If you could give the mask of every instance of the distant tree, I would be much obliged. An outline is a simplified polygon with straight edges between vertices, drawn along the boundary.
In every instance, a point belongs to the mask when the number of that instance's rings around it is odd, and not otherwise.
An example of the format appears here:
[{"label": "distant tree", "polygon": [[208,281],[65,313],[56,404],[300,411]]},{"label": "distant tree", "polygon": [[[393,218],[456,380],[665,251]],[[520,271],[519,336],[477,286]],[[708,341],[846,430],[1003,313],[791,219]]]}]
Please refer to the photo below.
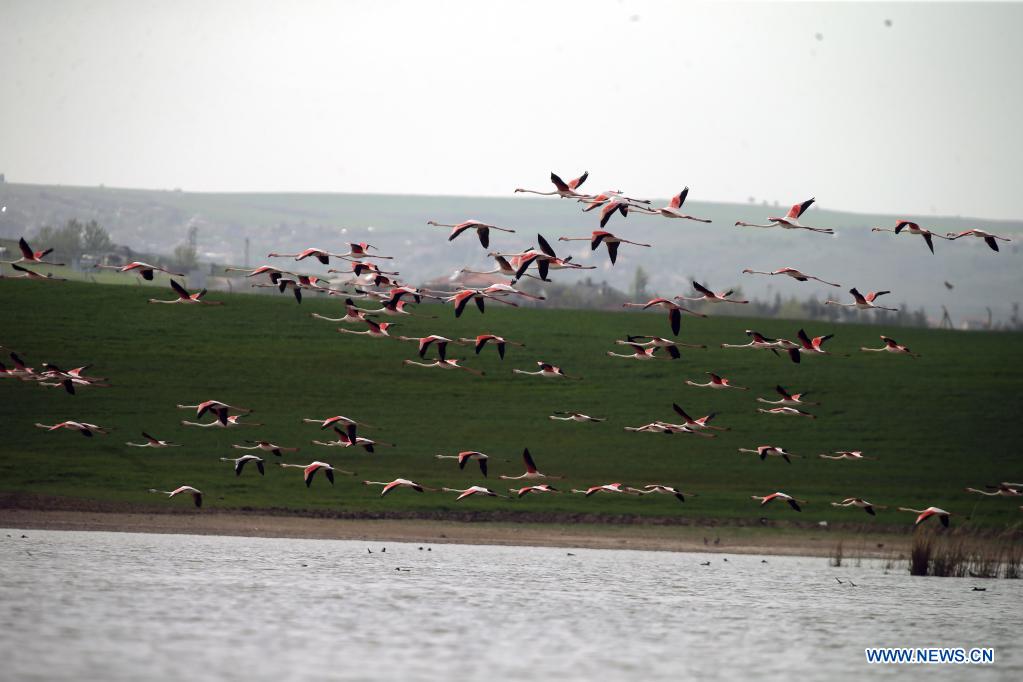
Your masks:
[{"label": "distant tree", "polygon": [[177,266],[187,269],[193,269],[196,265],[198,261],[196,247],[190,244],[180,244],[174,248],[173,256],[174,261]]},{"label": "distant tree", "polygon": [[631,293],[634,299],[638,301],[647,298],[647,288],[649,284],[649,276],[641,266],[636,268],[636,269]]},{"label": "distant tree", "polygon": [[115,245],[112,241],[108,232],[94,220],[90,220],[81,230],[80,235],[80,245],[83,253],[100,254],[110,251]]}]

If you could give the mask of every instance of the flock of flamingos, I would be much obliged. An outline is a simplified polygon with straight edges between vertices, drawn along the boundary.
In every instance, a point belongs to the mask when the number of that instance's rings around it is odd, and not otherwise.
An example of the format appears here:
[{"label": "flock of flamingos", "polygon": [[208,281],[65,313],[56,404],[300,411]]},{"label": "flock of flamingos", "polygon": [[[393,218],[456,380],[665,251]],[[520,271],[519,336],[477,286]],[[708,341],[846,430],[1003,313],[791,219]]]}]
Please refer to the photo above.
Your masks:
[{"label": "flock of flamingos", "polygon": [[[270,253],[270,258],[314,259],[326,266],[334,259],[349,269],[327,271],[351,276],[341,283],[268,265],[242,270],[256,285],[291,292],[300,304],[304,291],[345,297],[344,317],[311,316],[335,323],[361,325],[360,331],[339,327],[338,332],[416,343],[418,359],[425,360],[432,346],[437,357],[430,361],[403,360],[406,365],[484,374],[447,355],[449,345],[472,346],[477,355],[490,345],[504,359],[507,346],[524,345],[490,333],[468,338],[390,336],[388,324],[371,318],[410,315],[409,305],[429,298],[451,304],[459,318],[471,301],[482,314],[488,301],[517,307],[513,297],[543,298],[515,288],[524,277],[548,282],[551,270],[592,268],[560,256],[542,235],[537,235],[538,246],[517,252],[487,251],[495,266],[494,270],[460,272],[507,275],[509,282],[444,292],[410,286],[394,278],[399,273],[382,269],[381,262],[393,260],[368,243],[350,243],[346,254],[312,247],[293,254]],[[553,191],[514,190],[582,202],[584,211],[599,210],[599,229],[584,237],[560,237],[559,241],[588,241],[594,252],[603,245],[612,264],[616,263],[621,245],[651,246],[619,237],[605,229],[614,216],[647,215],[704,222],[712,221],[683,213],[688,187],[673,197],[667,206],[654,209],[650,200],[631,198],[617,190],[585,195],[579,191],[589,173],[567,182],[552,172]],[[0,347],[7,352],[14,366],[0,365],[0,375],[76,393],[78,388],[106,386],[104,378],[87,375],[88,366],[65,370],[45,362],[39,369],[27,366],[16,350]],[[694,295],[623,304],[627,307],[665,309],[672,336],[678,337],[683,313],[704,316],[685,307],[686,302],[745,304],[730,291],[714,292],[694,280]],[[723,348],[752,348],[784,353],[798,364],[803,355],[830,355],[823,347],[831,335],[810,338],[801,328],[794,339],[771,338],[747,329],[748,344],[721,344]],[[196,420],[210,414],[212,422],[182,420],[183,425],[200,428],[229,428],[260,425],[246,419],[251,410],[212,399],[177,407],[194,411]],[[336,435],[336,440],[312,441],[322,447],[360,447],[369,452],[388,444],[358,435],[361,422],[341,415],[302,419]],[[608,352],[609,356],[647,361],[680,358],[679,347],[691,347],[671,337],[631,336],[616,343],[629,349],[629,353]],[[712,414],[695,419],[675,404],[680,423],[655,421],[626,431],[713,437]],[[892,228],[876,227],[872,230],[920,236],[933,254],[935,238],[953,241],[967,236],[982,239],[997,253],[999,241],[1011,240],[977,229],[940,235],[902,219]],[[527,448],[522,454],[525,472],[516,476],[501,475],[499,479],[529,482],[527,486],[508,489],[513,497],[562,492],[546,481],[563,478],[541,472]],[[794,205],[783,217],[768,217],[766,223],[735,222],[736,227],[773,228],[832,234],[833,229],[800,223],[814,198]],[[382,486],[382,497],[399,488],[457,493],[457,500],[472,496],[510,497],[480,484],[464,488],[430,488],[404,477],[385,482],[365,481],[365,485]],[[758,399],[760,412],[784,416],[815,418],[802,408],[816,404],[777,385],[778,400]],[[596,494],[670,494],[684,502],[687,492],[660,483],[637,488],[615,482],[571,491],[589,497]],[[450,229],[448,241],[473,231],[484,249],[489,249],[491,232],[512,233],[516,230],[468,219],[455,225],[430,221],[427,225]],[[61,264],[44,260],[53,249],[35,251],[21,238],[22,258],[9,263],[20,278],[63,281],[24,266]],[[301,468],[305,485],[310,486],[319,471],[333,485],[335,474],[355,475],[320,460],[305,464],[278,463],[281,468]],[[172,299],[148,299],[153,304],[223,305],[206,299],[206,289],[191,293],[171,278]],[[895,310],[876,303],[888,291],[862,293],[855,287],[849,290],[851,303],[827,299],[826,304],[871,309]],[[466,451],[453,455],[436,455],[437,459],[454,459],[461,470],[471,463],[487,478],[489,455],[479,451]],[[88,438],[109,430],[87,422],[70,420],[36,427],[50,431],[73,430]],[[789,277],[800,282],[814,280],[836,288],[840,285],[787,266],[771,271],[742,270],[744,274]],[[184,277],[159,266],[137,261],[121,266],[104,266],[152,280],[157,272]],[[281,456],[296,451],[267,440],[248,440],[232,448]],[[966,490],[988,496],[1023,497],[1023,483],[1004,483]],[[557,380],[574,379],[552,363],[538,360],[535,372],[514,368],[513,373]],[[266,460],[248,452],[236,458],[224,458],[240,476],[249,464],[262,476]],[[935,505],[923,509],[897,508],[917,515],[916,526],[934,516],[947,528],[951,513]],[[761,458],[778,457],[790,463],[796,455],[772,444],[738,451]],[[805,501],[780,491],[752,497],[762,506],[779,500],[798,512]],[[690,386],[719,390],[749,390],[710,372],[708,382],[685,381]],[[858,507],[871,515],[884,508],[857,496],[830,503],[837,507]],[[860,350],[918,356],[891,337],[882,335],[883,346]],[[202,506],[203,492],[192,486],[182,485],[171,491],[149,490],[166,496],[190,495],[198,508]],[[177,444],[142,433],[144,443],[127,442],[130,447],[169,448]],[[871,459],[857,450],[818,455],[824,459],[857,461]],[[552,413],[551,420],[586,422],[604,420],[581,413]],[[372,310],[356,306],[355,299],[376,301],[381,307]]]}]

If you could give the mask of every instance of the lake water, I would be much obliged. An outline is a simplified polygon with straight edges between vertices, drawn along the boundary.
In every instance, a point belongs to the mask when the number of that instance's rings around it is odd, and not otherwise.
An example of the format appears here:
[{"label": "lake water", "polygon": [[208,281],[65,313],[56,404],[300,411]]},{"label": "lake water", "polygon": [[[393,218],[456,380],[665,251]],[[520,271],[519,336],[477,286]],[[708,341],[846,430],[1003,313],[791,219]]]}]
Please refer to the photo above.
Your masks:
[{"label": "lake water", "polygon": [[[480,679],[772,679],[810,680],[904,675],[932,679],[1023,680],[1023,581],[914,578],[897,569],[886,576],[879,561],[833,569],[821,558],[488,546],[434,545],[340,541],[117,533],[1,530],[0,539],[0,678],[14,680],[299,680],[346,679],[457,680]],[[931,665],[873,666],[865,663],[864,646],[994,646],[995,664],[984,666]]]}]

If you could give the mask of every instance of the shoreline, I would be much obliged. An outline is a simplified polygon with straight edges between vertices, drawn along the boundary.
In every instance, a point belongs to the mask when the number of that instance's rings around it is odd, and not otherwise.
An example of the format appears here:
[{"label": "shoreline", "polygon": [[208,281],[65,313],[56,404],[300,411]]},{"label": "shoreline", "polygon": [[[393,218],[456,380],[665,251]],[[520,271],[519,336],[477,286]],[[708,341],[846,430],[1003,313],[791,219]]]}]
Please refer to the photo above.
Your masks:
[{"label": "shoreline", "polygon": [[157,533],[438,544],[442,543],[685,552],[782,555],[831,557],[840,543],[845,557],[885,559],[908,556],[912,534],[879,529],[728,524],[717,520],[685,519],[685,523],[668,524],[657,518],[561,519],[540,520],[493,517],[471,514],[383,517],[359,513],[331,514],[293,510],[159,510],[140,505],[27,495],[1,495],[0,500],[0,526],[10,529]]}]

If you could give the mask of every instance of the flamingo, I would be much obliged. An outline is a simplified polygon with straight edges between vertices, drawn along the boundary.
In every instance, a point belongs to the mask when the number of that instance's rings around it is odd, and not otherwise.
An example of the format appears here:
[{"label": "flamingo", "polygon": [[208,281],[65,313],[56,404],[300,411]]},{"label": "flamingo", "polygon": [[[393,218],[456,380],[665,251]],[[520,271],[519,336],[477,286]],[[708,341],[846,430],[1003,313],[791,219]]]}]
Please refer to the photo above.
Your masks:
[{"label": "flamingo", "polygon": [[293,274],[266,264],[253,269],[247,268],[225,267],[225,272],[245,272],[244,277],[248,278],[257,277],[261,275],[267,275],[271,283],[275,285],[282,278],[284,274]]},{"label": "flamingo", "polygon": [[545,479],[558,480],[565,477],[559,476],[549,475],[539,472],[531,455],[528,448],[524,448],[522,455],[526,470],[524,473],[518,476],[513,476],[501,475],[499,478],[503,480],[519,480],[526,479],[530,480]]},{"label": "flamingo", "polygon": [[43,258],[55,250],[51,247],[44,250],[34,251],[23,237],[19,237],[19,247],[22,254],[22,257],[14,261],[2,261],[9,264],[22,263],[30,263],[40,265],[45,265],[62,266],[66,264],[42,260]]},{"label": "flamingo", "polygon": [[464,470],[466,463],[470,461],[476,461],[483,476],[487,478],[487,464],[489,459],[489,455],[476,451],[463,451],[455,455],[445,455],[441,454],[435,455],[435,459],[456,459],[460,469]]},{"label": "flamingo", "polygon": [[253,462],[261,476],[265,475],[264,460],[256,455],[244,455],[238,458],[227,458],[221,457],[219,461],[229,462],[233,462],[236,476],[240,476],[245,465],[250,462]]},{"label": "flamingo", "polygon": [[791,464],[791,457],[802,457],[794,453],[787,452],[781,447],[770,445],[763,445],[758,447],[754,450],[743,448],[738,449],[738,453],[749,453],[757,455],[763,461],[770,456],[782,457],[787,463]]},{"label": "flamingo", "polygon": [[310,257],[314,258],[324,265],[329,265],[331,257],[341,258],[352,254],[335,254],[323,249],[312,247],[293,254],[282,254],[274,252],[269,253],[267,257],[278,258],[294,258],[295,261],[300,261]]},{"label": "flamingo", "polygon": [[327,463],[319,461],[315,461],[307,465],[296,464],[278,463],[278,466],[285,468],[298,468],[303,470],[303,477],[306,487],[310,487],[313,479],[318,471],[322,470],[325,476],[332,486],[334,483],[334,472],[355,476],[355,473],[335,468]]},{"label": "flamingo", "polygon": [[758,397],[757,401],[761,403],[773,405],[786,405],[790,406],[807,405],[818,405],[821,403],[813,402],[809,402],[802,399],[810,392],[795,393],[791,393],[780,385],[776,385],[775,391],[782,397],[778,400],[773,401]]},{"label": "flamingo", "polygon": [[631,207],[638,210],[642,214],[651,214],[674,219],[686,219],[710,224],[713,220],[696,217],[682,213],[681,208],[685,201],[689,191],[689,187],[687,186],[678,194],[673,196],[670,200],[667,206],[657,209],[651,209],[635,206]]},{"label": "flamingo", "polygon": [[215,302],[202,300],[208,290],[204,288],[194,294],[190,294],[179,284],[175,280],[171,279],[170,284],[173,291],[177,294],[177,298],[169,300],[157,299],[148,299],[149,303],[172,304],[185,303],[189,304],[210,305],[224,305],[220,300]]},{"label": "flamingo", "polygon": [[875,227],[870,230],[873,232],[892,232],[897,235],[904,230],[911,234],[922,236],[931,253],[934,254],[933,237],[949,240],[949,237],[943,236],[921,227],[917,223],[904,220],[899,220],[894,228]]},{"label": "flamingo", "polygon": [[[522,261],[522,257],[512,257],[511,262],[503,255],[491,253],[487,256],[494,258],[497,266],[495,269],[486,271],[475,271],[468,268],[462,268],[457,273],[489,275],[490,274],[501,274],[512,277],[516,276]],[[535,279],[542,279],[534,275],[523,272],[523,276]]]},{"label": "flamingo", "polygon": [[734,290],[729,290],[718,293],[713,292],[693,279],[693,288],[703,295],[699,297],[694,297],[676,296],[675,300],[697,301],[701,301],[709,303],[721,303],[723,302],[741,304],[748,304],[749,300],[737,300],[729,298],[734,292]]},{"label": "flamingo", "polygon": [[709,383],[700,384],[687,379],[685,383],[690,386],[711,388],[716,389],[728,389],[749,390],[749,387],[743,387],[731,384],[729,379],[720,376],[714,373],[706,372],[710,379]]},{"label": "flamingo", "polygon": [[341,258],[369,258],[386,259],[391,260],[394,256],[387,256],[372,254],[368,252],[371,249],[378,249],[374,245],[363,242],[353,243],[355,242],[348,242],[349,252],[346,254],[341,254],[336,257]]},{"label": "flamingo", "polygon": [[384,486],[380,496],[384,497],[393,490],[400,487],[406,487],[421,493],[426,490],[437,491],[433,488],[429,488],[408,479],[401,478],[397,478],[389,482],[363,481],[364,485],[377,485]]},{"label": "flamingo", "polygon": [[321,430],[329,428],[336,424],[340,424],[346,427],[351,428],[358,426],[369,428],[373,428],[372,426],[340,415],[320,419],[312,418],[302,418],[303,423],[315,423],[320,424]]},{"label": "flamingo", "polygon": [[801,512],[800,504],[806,504],[805,500],[798,499],[782,492],[776,492],[766,496],[750,496],[753,499],[762,501],[761,502],[760,506],[763,506],[775,500],[787,502],[796,512]]},{"label": "flamingo", "polygon": [[337,332],[358,335],[366,335],[372,338],[389,338],[388,328],[398,325],[395,323],[379,323],[365,318],[363,322],[367,325],[367,329],[363,331],[354,331],[343,328],[338,328]]},{"label": "flamingo", "polygon": [[485,312],[485,299],[489,299],[497,301],[513,307],[518,307],[518,304],[505,300],[501,297],[485,293],[481,290],[477,289],[463,289],[444,299],[445,302],[454,303],[455,317],[459,318],[470,300],[474,301],[481,314]]},{"label": "flamingo", "polygon": [[227,413],[231,410],[242,413],[253,413],[252,409],[230,405],[217,400],[210,399],[201,402],[195,405],[187,405],[177,404],[177,409],[196,409],[196,418],[200,418],[208,411],[216,415],[222,421],[226,421]]},{"label": "flamingo", "polygon": [[784,406],[767,409],[758,408],[758,412],[768,414],[787,416],[794,416],[805,417],[815,419],[815,415],[806,412],[793,407]]},{"label": "flamingo", "polygon": [[794,204],[784,217],[768,217],[768,224],[757,224],[740,221],[735,222],[735,226],[739,226],[763,228],[772,228],[777,227],[787,229],[803,229],[815,232],[827,234],[834,234],[834,230],[827,228],[822,228],[812,227],[801,224],[798,220],[809,207],[815,202],[814,197],[801,203]]},{"label": "flamingo", "polygon": [[415,337],[397,336],[398,340],[405,341],[412,341],[418,343],[418,357],[424,358],[431,344],[436,345],[438,357],[442,363],[446,357],[447,344],[452,343],[462,345],[462,340],[457,341],[435,334],[423,337]]},{"label": "flamingo", "polygon": [[34,380],[37,376],[34,368],[27,366],[19,355],[15,352],[10,352],[9,356],[14,364],[14,368],[7,371],[8,375],[28,380]]},{"label": "flamingo", "polygon": [[153,265],[139,261],[134,261],[121,266],[97,264],[93,267],[103,269],[112,269],[121,272],[137,272],[144,280],[151,281],[154,279],[154,272],[159,271],[171,276],[185,277],[183,273],[172,272],[162,267]]},{"label": "flamingo", "polygon": [[827,285],[839,288],[839,284],[833,283],[814,276],[805,274],[797,269],[790,267],[784,267],[776,270],[767,272],[763,271],[757,271],[749,268],[742,270],[742,274],[756,274],[772,276],[781,275],[787,276],[801,282],[805,282],[809,280],[814,280]]},{"label": "flamingo", "polygon": [[938,517],[942,525],[947,528],[950,526],[950,518],[951,513],[935,506],[931,506],[923,510],[902,507],[898,507],[899,511],[915,512],[918,516],[913,526],[918,526],[924,521],[933,516]]},{"label": "flamingo", "polygon": [[572,489],[571,493],[580,493],[588,497],[601,492],[612,493],[635,494],[639,494],[638,490],[626,486],[619,482],[614,483],[594,486],[592,486],[584,490]]},{"label": "flamingo", "polygon": [[988,246],[997,253],[999,251],[998,240],[1009,242],[1011,239],[999,236],[980,229],[975,228],[957,233],[951,232],[946,234],[946,239],[954,241],[960,238],[970,236],[983,239]]},{"label": "flamingo", "polygon": [[888,507],[873,504],[862,498],[854,497],[844,499],[840,502],[832,502],[830,506],[837,507],[848,507],[853,506],[864,509],[865,512],[872,516],[876,516],[875,509],[885,509]]},{"label": "flamingo", "polygon": [[752,339],[748,344],[728,344],[724,343],[720,344],[720,348],[746,348],[771,350],[776,353],[779,346],[777,339],[770,338],[754,330],[747,329],[744,333]]},{"label": "flamingo", "polygon": [[[640,335],[630,335],[626,337],[626,342],[616,341],[620,344],[638,345],[642,347],[651,346],[663,348],[680,347],[699,349],[705,349],[708,347],[703,344],[689,344],[661,337]],[[640,342],[643,339],[647,339],[647,341]]]},{"label": "flamingo", "polygon": [[484,376],[485,372],[460,365],[461,360],[452,358],[437,360],[431,363],[422,363],[407,359],[403,360],[403,365],[407,366],[412,365],[427,368],[436,368],[449,370],[454,369],[458,369],[466,371],[477,376]]},{"label": "flamingo", "polygon": [[354,302],[350,297],[345,299],[345,306],[346,312],[345,316],[338,318],[332,318],[315,313],[311,313],[311,317],[336,323],[348,323],[369,322],[368,317],[373,315],[373,313],[377,312],[356,307]]},{"label": "flamingo", "polygon": [[1002,483],[997,486],[989,485],[985,486],[990,491],[968,487],[964,490],[971,492],[987,496],[995,496],[1018,497],[1023,496],[1023,489],[1012,486],[1020,484],[1012,484]]},{"label": "flamingo", "polygon": [[63,429],[78,431],[83,437],[92,437],[94,433],[105,435],[109,433],[109,428],[100,427],[92,423],[67,420],[53,425],[47,425],[39,423],[34,424],[36,427],[45,429],[51,432],[56,430]]},{"label": "flamingo", "polygon": [[508,340],[500,336],[488,333],[476,336],[474,339],[466,338],[461,338],[457,340],[460,342],[470,344],[474,346],[477,356],[488,342],[493,343],[496,347],[500,358],[504,360],[506,344],[518,347],[525,347],[526,344]]},{"label": "flamingo", "polygon": [[818,457],[822,459],[833,460],[849,460],[853,461],[868,460],[875,460],[878,458],[866,456],[860,451],[837,451],[833,454],[819,454]]},{"label": "flamingo", "polygon": [[818,336],[811,339],[803,329],[800,329],[797,334],[797,337],[801,346],[798,350],[802,353],[815,354],[832,354],[822,348],[824,343],[833,338],[833,334]]},{"label": "flamingo", "polygon": [[550,178],[556,189],[552,192],[543,192],[519,188],[514,190],[515,193],[530,193],[545,196],[557,195],[562,198],[578,198],[588,196],[578,193],[576,190],[585,182],[588,177],[588,170],[580,176],[566,183],[555,173],[551,171]]},{"label": "flamingo", "polygon": [[516,281],[525,275],[528,268],[535,264],[537,268],[540,280],[549,281],[548,274],[550,269],[596,269],[596,266],[586,266],[570,262],[572,257],[559,258],[549,243],[542,235],[538,233],[537,238],[539,246],[539,250],[532,248],[519,253],[493,253],[487,254],[493,257],[511,258],[511,262],[516,268],[514,275]]},{"label": "flamingo", "polygon": [[686,312],[699,317],[708,317],[704,314],[693,311],[665,298],[654,298],[645,303],[634,303],[630,302],[622,303],[623,307],[638,307],[644,310],[654,306],[660,307],[667,310],[672,332],[677,336],[680,330],[682,312]]},{"label": "flamingo", "polygon": [[229,416],[225,415],[223,421],[218,413],[217,419],[209,423],[202,423],[183,420],[180,422],[182,425],[206,428],[213,427],[229,428],[236,427],[256,427],[263,426],[263,423],[245,422],[239,421],[244,415],[235,415]]},{"label": "flamingo", "polygon": [[321,441],[312,441],[313,444],[330,447],[362,447],[366,452],[371,454],[375,452],[375,446],[396,447],[394,444],[372,440],[364,437],[352,436],[335,426],[333,429],[338,436],[338,440],[325,442]]},{"label": "flamingo", "polygon": [[89,366],[87,366],[68,371],[62,370],[53,364],[42,362],[43,372],[38,373],[33,376],[41,385],[51,387],[63,387],[71,396],[76,394],[75,386],[87,387],[88,386],[109,387],[110,384],[102,383],[102,378],[81,376],[81,372]]},{"label": "flamingo", "polygon": [[597,418],[582,413],[574,412],[566,412],[556,411],[548,417],[550,420],[561,421],[589,422],[602,422],[606,421],[606,418]]},{"label": "flamingo", "polygon": [[203,493],[199,490],[191,486],[183,485],[172,491],[162,491],[154,489],[149,489],[149,493],[154,493],[167,495],[169,499],[180,494],[190,494],[196,507],[201,509],[203,497]]},{"label": "flamingo", "polygon": [[565,237],[559,237],[559,241],[588,241],[591,247],[591,251],[595,251],[603,243],[607,249],[611,264],[615,265],[620,244],[628,244],[650,248],[651,245],[627,240],[617,237],[611,233],[606,231],[601,230],[599,231],[593,231],[590,237],[575,238]]},{"label": "flamingo", "polygon": [[673,408],[675,412],[681,416],[684,421],[685,426],[691,429],[708,429],[712,430],[725,431],[730,430],[727,428],[709,424],[710,421],[715,418],[717,413],[711,413],[700,418],[696,419],[692,418],[683,408],[676,403],[673,403]]},{"label": "flamingo", "polygon": [[542,494],[543,493],[558,493],[562,491],[547,484],[540,484],[514,489],[516,488],[509,489],[509,492],[514,493],[516,497],[520,498],[530,493]]},{"label": "flamingo", "polygon": [[460,493],[456,500],[459,501],[465,498],[473,495],[477,495],[503,498],[507,499],[508,496],[497,493],[487,487],[481,486],[472,486],[465,489],[457,489],[445,487],[441,488],[443,492],[455,492]]},{"label": "flamingo", "polygon": [[542,361],[536,361],[540,369],[538,371],[530,372],[518,369],[513,369],[513,372],[517,374],[539,376],[546,378],[555,378],[578,379],[581,377],[569,377],[561,368]]},{"label": "flamingo", "polygon": [[23,274],[17,275],[3,277],[1,274],[0,277],[8,279],[27,279],[37,281],[68,281],[63,278],[58,278],[49,273],[42,275],[36,272],[21,266],[16,263],[11,263],[11,267],[16,271]]},{"label": "flamingo", "polygon": [[383,271],[377,264],[365,261],[351,260],[351,269],[347,270],[330,269],[326,270],[328,274],[354,274],[356,278],[364,276],[374,277],[374,284],[378,286],[381,281],[391,281],[384,278],[383,280],[377,279],[386,275],[397,275],[401,272],[393,271]]},{"label": "flamingo", "polygon": [[245,443],[252,443],[249,446],[236,444],[232,444],[232,448],[243,450],[259,450],[271,453],[278,457],[282,456],[282,452],[298,452],[300,448],[295,448],[283,447],[266,440],[246,440]]},{"label": "flamingo", "polygon": [[[659,358],[664,356],[654,356],[655,352],[661,348],[654,346],[645,348],[642,346],[618,340],[617,344],[629,346],[634,352],[630,354],[623,354],[607,351],[606,354],[610,357],[630,358],[640,360],[651,360]],[[663,348],[669,357],[665,358],[671,360],[679,359],[681,355],[676,345]]]},{"label": "flamingo", "polygon": [[490,285],[484,288],[479,290],[483,294],[500,296],[503,295],[517,295],[534,300],[541,301],[546,300],[546,297],[542,295],[534,295],[527,292],[516,289],[511,284],[498,282]]},{"label": "flamingo", "polygon": [[126,446],[139,447],[163,448],[172,447],[180,447],[180,444],[176,444],[168,441],[158,439],[145,432],[142,432],[142,437],[146,439],[145,443],[126,442]]},{"label": "flamingo", "polygon": [[642,495],[649,494],[668,494],[674,496],[681,502],[685,503],[685,496],[696,496],[692,493],[685,493],[673,487],[659,484],[649,484],[638,490],[638,494]]},{"label": "flamingo", "polygon": [[882,334],[880,337],[885,344],[880,348],[873,348],[861,347],[861,351],[866,352],[888,352],[908,355],[913,358],[918,358],[920,355],[911,351],[908,347],[899,344],[893,339]]},{"label": "flamingo", "polygon": [[649,433],[655,433],[669,435],[680,433],[699,436],[707,438],[712,438],[717,437],[713,434],[705,433],[695,430],[684,424],[673,424],[661,421],[656,421],[637,427],[624,427],[624,430],[632,432]]},{"label": "flamingo", "polygon": [[440,227],[451,228],[451,232],[447,241],[452,241],[464,232],[470,229],[475,229],[481,245],[485,248],[489,248],[489,233],[491,229],[514,234],[515,230],[484,223],[478,220],[470,219],[457,224],[442,224],[431,220],[427,222],[428,225]]},{"label": "flamingo", "polygon": [[829,299],[825,300],[824,305],[837,305],[847,307],[855,307],[862,310],[873,309],[879,309],[889,311],[897,311],[899,309],[876,305],[874,303],[875,299],[883,295],[891,293],[890,291],[869,292],[865,295],[861,294],[855,287],[848,291],[854,298],[854,303],[842,303],[838,301]]}]

